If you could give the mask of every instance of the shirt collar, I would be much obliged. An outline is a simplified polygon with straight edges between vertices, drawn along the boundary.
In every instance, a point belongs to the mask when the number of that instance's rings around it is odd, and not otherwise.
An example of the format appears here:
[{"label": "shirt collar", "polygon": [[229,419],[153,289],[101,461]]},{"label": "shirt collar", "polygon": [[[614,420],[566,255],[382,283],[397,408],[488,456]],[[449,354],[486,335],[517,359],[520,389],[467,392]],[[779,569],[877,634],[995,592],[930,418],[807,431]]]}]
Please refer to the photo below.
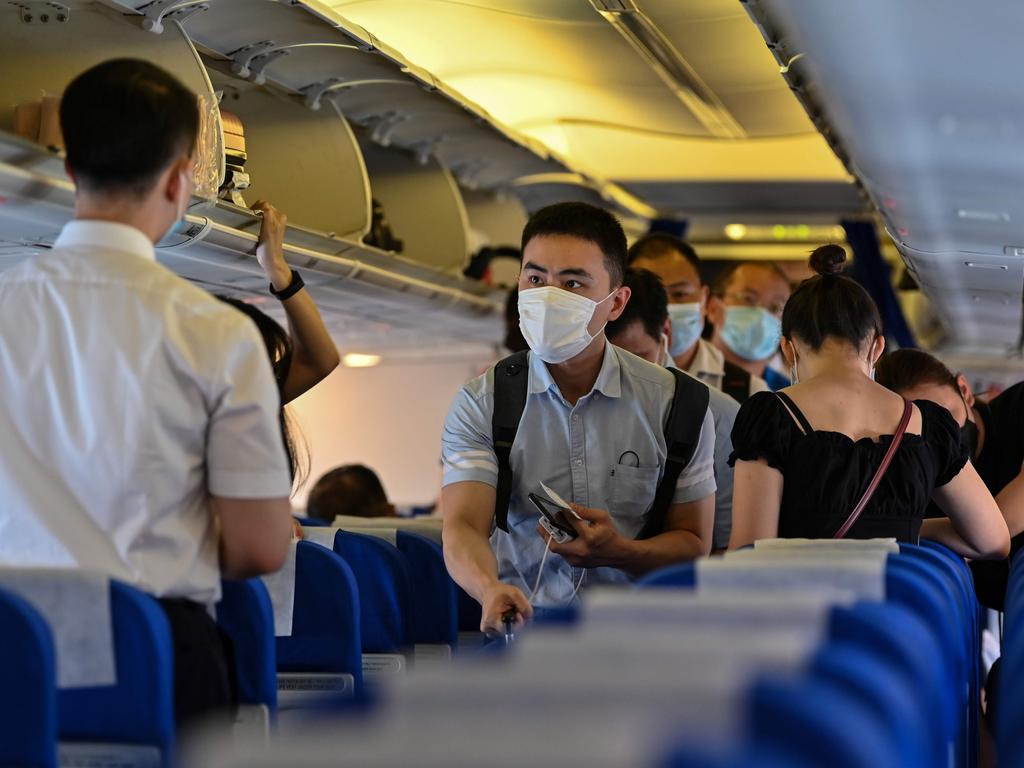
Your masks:
[{"label": "shirt collar", "polygon": [[[616,398],[621,397],[621,366],[616,348],[605,339],[605,348],[602,366],[591,392],[599,392],[607,397]],[[529,390],[530,394],[539,394],[552,389],[557,390],[557,386],[548,367],[540,357],[530,352],[530,375]]]},{"label": "shirt collar", "polygon": [[95,220],[73,220],[66,224],[54,244],[54,248],[86,246],[128,253],[155,261],[155,252],[152,242],[139,230],[126,224]]},{"label": "shirt collar", "polygon": [[704,339],[699,339],[696,355],[687,372],[694,376],[700,377],[702,374],[706,376],[724,376],[724,356],[723,352]]}]

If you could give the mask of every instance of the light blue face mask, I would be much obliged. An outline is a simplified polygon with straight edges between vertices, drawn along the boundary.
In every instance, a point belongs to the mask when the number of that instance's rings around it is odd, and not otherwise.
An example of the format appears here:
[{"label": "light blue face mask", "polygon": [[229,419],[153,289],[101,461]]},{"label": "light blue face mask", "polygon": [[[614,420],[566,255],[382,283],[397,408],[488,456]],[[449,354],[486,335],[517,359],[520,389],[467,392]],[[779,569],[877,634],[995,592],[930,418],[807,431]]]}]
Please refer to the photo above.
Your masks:
[{"label": "light blue face mask", "polygon": [[672,303],[668,305],[668,312],[672,326],[672,343],[669,353],[673,358],[679,357],[693,346],[699,338],[703,330],[704,322],[699,301],[689,303]]},{"label": "light blue face mask", "polygon": [[727,307],[724,324],[721,332],[723,341],[738,356],[746,360],[759,361],[771,358],[777,351],[781,338],[781,321],[765,309],[758,307]]}]

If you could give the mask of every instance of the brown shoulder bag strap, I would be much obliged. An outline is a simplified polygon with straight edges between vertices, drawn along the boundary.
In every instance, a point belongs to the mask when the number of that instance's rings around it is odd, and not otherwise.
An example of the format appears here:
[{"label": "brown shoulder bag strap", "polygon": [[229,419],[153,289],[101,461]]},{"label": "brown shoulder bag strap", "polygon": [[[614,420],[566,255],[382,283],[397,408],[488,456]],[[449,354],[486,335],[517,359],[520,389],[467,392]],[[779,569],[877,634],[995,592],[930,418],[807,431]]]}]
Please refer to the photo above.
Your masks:
[{"label": "brown shoulder bag strap", "polygon": [[862,497],[848,518],[832,538],[837,539],[843,539],[850,529],[856,522],[875,492],[890,464],[900,444],[909,424],[913,411],[913,404],[908,400],[904,399],[904,409],[902,417],[894,437],[879,467]]}]

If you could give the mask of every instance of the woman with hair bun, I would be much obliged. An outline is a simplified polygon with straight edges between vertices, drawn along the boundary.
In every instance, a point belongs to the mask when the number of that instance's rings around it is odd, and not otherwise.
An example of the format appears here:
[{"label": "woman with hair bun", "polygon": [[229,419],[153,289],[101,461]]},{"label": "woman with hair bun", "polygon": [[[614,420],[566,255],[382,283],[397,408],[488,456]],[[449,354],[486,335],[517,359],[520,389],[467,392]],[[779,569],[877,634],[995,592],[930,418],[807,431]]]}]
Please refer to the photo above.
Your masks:
[{"label": "woman with hair bun", "polygon": [[[912,403],[874,382],[874,368],[885,346],[881,320],[875,304],[862,286],[841,274],[847,254],[840,245],[822,245],[811,254],[810,265],[817,275],[801,283],[786,304],[782,318],[782,350],[793,384],[777,393],[756,393],[741,407],[732,433],[735,476],[731,549],[765,538],[864,538],[893,537],[902,542],[915,542],[922,536],[945,543],[963,556],[977,559],[1004,558],[1009,548],[1009,533],[1000,511],[961,447],[958,426],[944,408],[923,399]],[[945,520],[922,520],[931,499],[949,515]]]}]

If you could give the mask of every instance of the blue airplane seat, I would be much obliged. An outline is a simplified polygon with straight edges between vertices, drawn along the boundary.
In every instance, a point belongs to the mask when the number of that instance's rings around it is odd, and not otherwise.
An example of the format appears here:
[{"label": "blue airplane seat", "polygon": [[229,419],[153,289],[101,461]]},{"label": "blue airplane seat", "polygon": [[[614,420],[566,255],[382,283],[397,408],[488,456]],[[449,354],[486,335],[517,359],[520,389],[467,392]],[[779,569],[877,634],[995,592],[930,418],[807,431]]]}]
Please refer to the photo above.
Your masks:
[{"label": "blue airplane seat", "polygon": [[5,662],[0,668],[0,756],[0,765],[30,768],[55,768],[57,764],[57,724],[55,652],[52,636],[44,618],[24,598],[0,589],[0,656]]},{"label": "blue airplane seat", "polygon": [[868,709],[851,694],[844,691],[832,681],[813,678],[801,681],[761,680],[754,683],[748,696],[746,722],[753,755],[765,751],[787,757],[795,764],[806,764],[836,768],[898,768],[898,746],[878,714]]},{"label": "blue airplane seat", "polygon": [[422,535],[401,530],[396,530],[396,545],[398,550],[407,560],[412,577],[411,581],[412,601],[411,609],[412,623],[412,636],[415,643],[457,646],[458,636],[457,594],[455,584],[448,573],[440,546]]},{"label": "blue airplane seat", "polygon": [[395,546],[379,538],[349,531],[339,531],[335,538],[334,551],[344,559],[351,569],[359,588],[362,631],[362,648],[364,653],[401,653],[412,645],[411,622],[409,615],[411,603],[411,588],[407,562]]},{"label": "blue airplane seat", "polygon": [[696,568],[693,562],[688,562],[669,566],[652,571],[637,580],[636,586],[641,588],[656,587],[685,587],[694,588],[697,584]]},{"label": "blue airplane seat", "polygon": [[276,637],[277,670],[281,672],[351,674],[357,694],[362,691],[361,598],[354,573],[345,561],[335,553],[315,543],[299,541],[296,548],[296,568],[292,631],[291,636]]},{"label": "blue airplane seat", "polygon": [[216,605],[217,620],[220,627],[232,639],[240,705],[265,704],[271,714],[277,709],[276,654],[272,605],[266,588],[259,578],[253,579],[222,582],[222,600]]},{"label": "blue airplane seat", "polygon": [[163,610],[154,598],[123,583],[110,581],[110,604],[115,655],[116,681],[115,685],[58,690],[58,708],[59,736],[62,741],[154,747],[160,751],[162,765],[169,766],[174,762],[175,727],[173,704],[173,655],[169,625]]},{"label": "blue airplane seat", "polygon": [[931,738],[930,733],[936,725],[929,719],[930,706],[920,694],[918,687],[901,675],[894,660],[853,643],[832,641],[827,643],[813,656],[808,673],[816,679],[829,681],[868,711],[875,712],[895,745],[895,752],[889,761],[903,768],[929,768],[943,763],[946,755],[944,745]]}]

